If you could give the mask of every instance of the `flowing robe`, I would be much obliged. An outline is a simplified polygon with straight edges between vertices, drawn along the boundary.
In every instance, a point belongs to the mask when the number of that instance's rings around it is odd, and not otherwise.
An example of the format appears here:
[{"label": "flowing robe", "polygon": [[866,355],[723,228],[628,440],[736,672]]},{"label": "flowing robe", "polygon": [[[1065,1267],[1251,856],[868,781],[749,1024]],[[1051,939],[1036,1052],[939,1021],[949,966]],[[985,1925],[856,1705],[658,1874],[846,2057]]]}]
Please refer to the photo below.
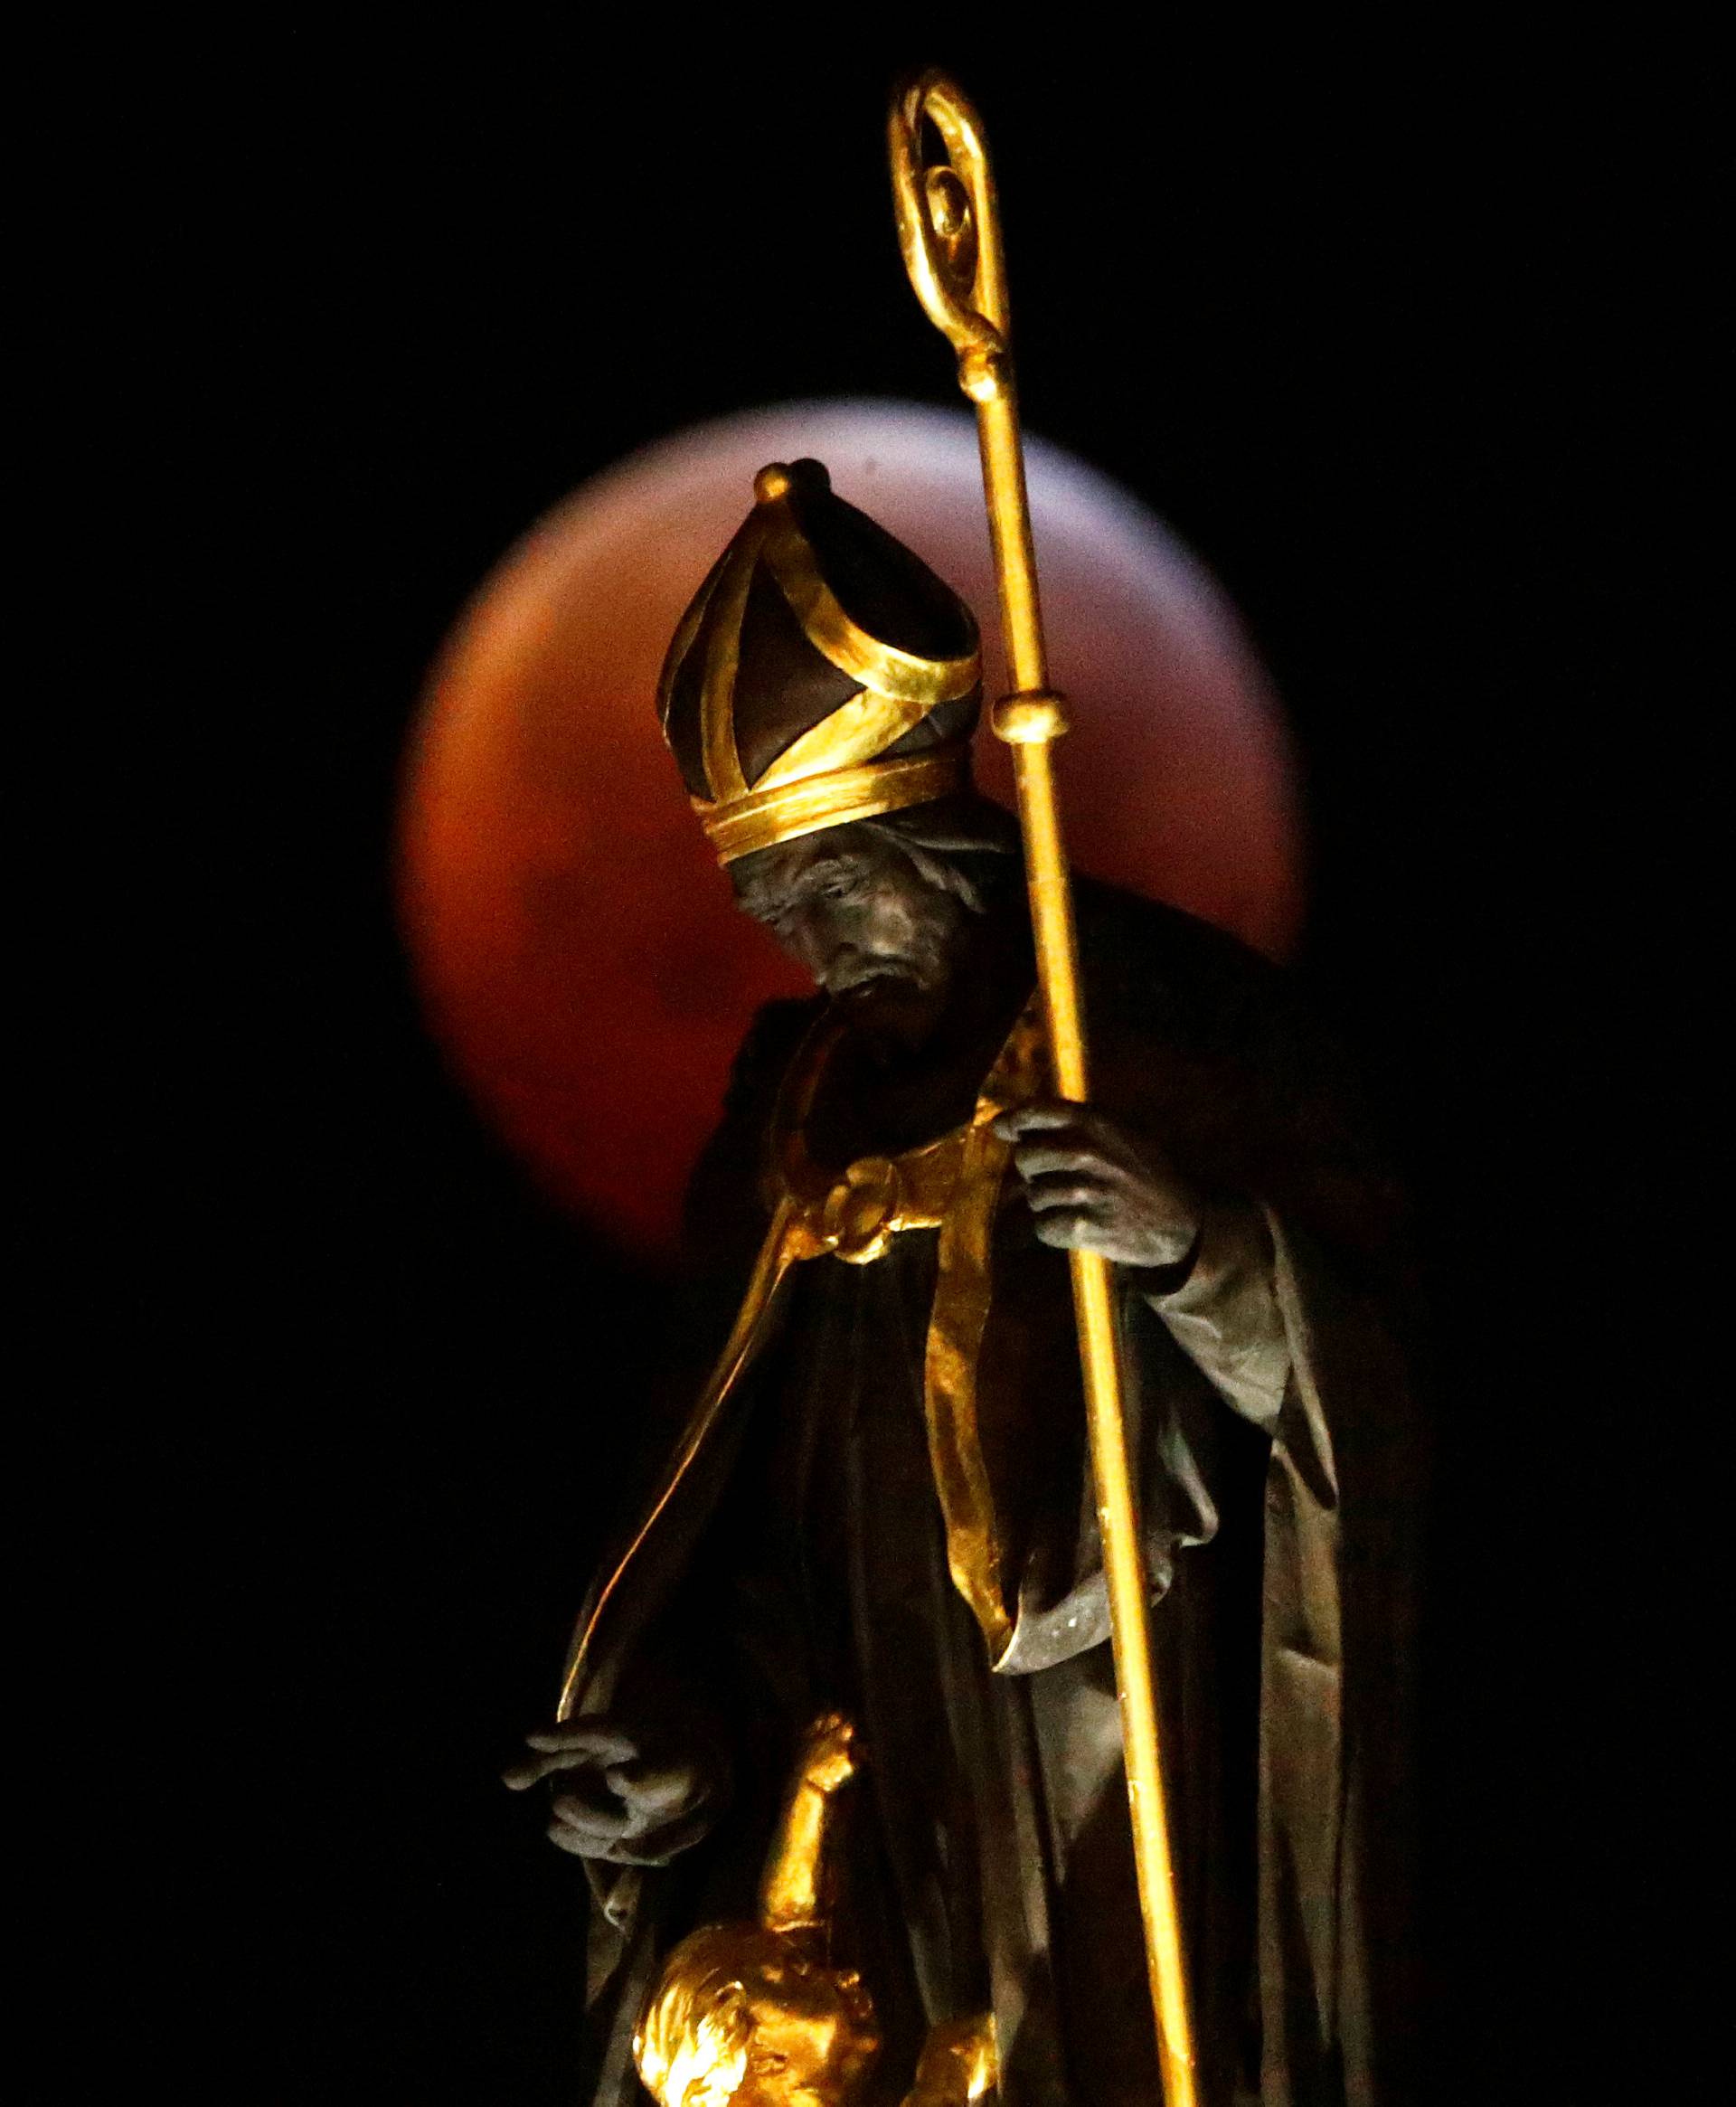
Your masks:
[{"label": "flowing robe", "polygon": [[[1159,2099],[1065,1255],[1041,1245],[1012,1178],[993,1216],[991,1303],[976,1368],[983,1454],[999,1518],[1014,1630],[996,1665],[953,1579],[925,1425],[924,1341],[936,1284],[936,1231],[906,1230],[870,1265],[820,1257],[794,1268],[771,1329],[649,1529],[640,1520],[587,1653],[580,1709],[678,1715],[728,1753],[735,1799],[710,1838],[665,1870],[590,1866],[597,1902],[590,1959],[601,2107],[638,2098],[627,2043],[660,1952],[699,1922],[747,1914],[790,1750],[816,1711],[839,1705],[862,1726],[871,1767],[851,1831],[839,1945],[874,1993],[888,2042],[880,2099],[898,2100],[925,2030],[937,2020],[993,2009],[1003,2054],[1003,2107],[1122,2107]],[[1080,940],[1099,1107],[1159,1142],[1206,1197],[1203,1231],[1190,1263],[1119,1278],[1126,1395],[1138,1470],[1162,1726],[1204,2100],[1216,2107],[1347,2107],[1405,2098],[1408,1550],[1417,1443],[1390,1311],[1391,1196],[1360,1147],[1332,1062],[1278,972],[1189,918],[1096,887],[1080,888]],[[774,1100],[812,1006],[781,1006],[762,1016],[740,1060],[724,1123],[694,1184],[699,1225],[752,1249]]]}]

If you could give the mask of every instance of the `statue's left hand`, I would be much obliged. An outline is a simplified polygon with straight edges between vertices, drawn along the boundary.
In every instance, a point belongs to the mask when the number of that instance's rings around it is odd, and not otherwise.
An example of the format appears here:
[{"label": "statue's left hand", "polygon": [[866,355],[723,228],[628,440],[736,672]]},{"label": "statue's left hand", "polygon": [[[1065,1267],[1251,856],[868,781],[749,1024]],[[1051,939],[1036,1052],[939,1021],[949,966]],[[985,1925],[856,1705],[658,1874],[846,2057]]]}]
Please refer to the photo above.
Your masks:
[{"label": "statue's left hand", "polygon": [[534,1754],[506,1770],[502,1781],[511,1790],[523,1791],[546,1779],[554,1784],[548,1836],[557,1847],[571,1855],[621,1866],[664,1866],[707,1835],[727,1794],[727,1768],[718,1753],[684,1741],[679,1734],[614,1718],[588,1715],[531,1733],[525,1739]]},{"label": "statue's left hand", "polygon": [[997,1135],[1013,1145],[1013,1160],[1035,1217],[1036,1236],[1046,1244],[1090,1252],[1120,1265],[1147,1269],[1177,1265],[1193,1252],[1200,1232],[1200,1198],[1154,1146],[1089,1107],[1057,1100],[1038,1101],[1001,1114],[993,1123]]}]

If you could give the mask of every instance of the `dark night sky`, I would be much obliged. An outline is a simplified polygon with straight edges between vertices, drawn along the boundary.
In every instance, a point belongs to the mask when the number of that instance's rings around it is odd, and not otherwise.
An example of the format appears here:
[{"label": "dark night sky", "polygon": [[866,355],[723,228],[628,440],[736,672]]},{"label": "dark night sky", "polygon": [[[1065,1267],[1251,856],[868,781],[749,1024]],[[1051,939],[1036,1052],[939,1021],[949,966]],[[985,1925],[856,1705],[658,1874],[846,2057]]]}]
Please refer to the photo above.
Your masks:
[{"label": "dark night sky", "polygon": [[[151,1189],[177,1200],[127,1296],[129,1341],[164,1404],[101,1456],[116,1513],[153,1514],[126,1570],[165,1635],[136,1686],[173,1725],[150,1775],[179,1788],[165,1868],[121,1917],[200,1979],[239,1950],[260,2018],[242,2090],[273,2102],[566,2102],[578,1993],[578,1881],[492,1773],[545,1703],[623,1444],[658,1286],[549,1210],[474,1120],[422,1032],[388,911],[386,855],[396,766],[420,678],[460,604],[507,544],[554,499],[640,441],[739,404],[835,392],[950,399],[948,359],[904,288],[892,240],[880,128],[890,78],[911,58],[951,64],[986,110],[1005,193],[1026,420],[1136,488],[1205,557],[1242,608],[1290,709],[1307,777],[1316,857],[1307,973],[1362,1046],[1417,1204],[1443,1352],[1428,1658],[1432,1952],[1443,2102],[1671,2096],[1656,2060],[1699,2023],[1678,1895],[1686,1824],[1656,1807],[1675,1761],[1697,1630],[1668,1550],[1676,1489],[1709,1468],[1686,1403],[1715,1364],[1680,1317],[1693,1242],[1672,1182],[1692,1169],[1690,867],[1708,829],[1710,666],[1683,669],[1675,550],[1693,455],[1694,291],[1710,269],[1687,212],[1703,56],[1686,50],[1523,51],[1461,38],[1261,48],[1262,29],[1121,47],[866,37],[834,57],[632,54],[492,14],[465,34],[286,30],[250,49],[156,49],[108,222],[146,497],[192,530],[147,594],[152,634],[184,638],[176,704],[151,810],[228,818],[208,856],[161,827],[161,865],[193,882],[222,968],[142,951],[130,1006],[165,1087],[150,1091]],[[599,1430],[569,1408],[575,1368],[615,1370],[624,1423]],[[221,1904],[191,1872],[224,1860]]]}]

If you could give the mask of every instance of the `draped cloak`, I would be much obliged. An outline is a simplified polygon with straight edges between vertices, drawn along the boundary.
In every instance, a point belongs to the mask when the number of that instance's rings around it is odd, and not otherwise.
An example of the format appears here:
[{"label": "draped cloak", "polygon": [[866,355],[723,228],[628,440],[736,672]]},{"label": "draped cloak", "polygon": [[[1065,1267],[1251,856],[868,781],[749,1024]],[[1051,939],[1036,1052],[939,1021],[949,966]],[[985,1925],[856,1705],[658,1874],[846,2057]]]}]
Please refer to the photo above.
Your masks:
[{"label": "draped cloak", "polygon": [[[996,1662],[954,1578],[925,1418],[925,1342],[937,1288],[937,1230],[905,1230],[870,1264],[820,1255],[790,1268],[772,1321],[712,1418],[606,1559],[584,1615],[578,1710],[683,1718],[730,1763],[734,1798],[709,1837],[665,1869],[587,1863],[594,1896],[589,1979],[597,2107],[638,2101],[629,2035],[663,1951],[700,1923],[748,1915],[791,1750],[808,1718],[835,1704],[859,1722],[870,1763],[850,1828],[839,1946],[874,1994],[887,2043],[877,2102],[898,2101],[929,2025],[992,2008],[1002,2050],[1002,2107],[1123,2107],[1160,2101],[1065,1255],[1042,1245],[1011,1176],[994,1206],[975,1391],[1013,1630]],[[1394,1199],[1365,1146],[1335,1059],[1281,972],[1189,917],[1096,885],[1080,887],[1080,954],[1098,1108],[1158,1143],[1207,1200],[1196,1252],[1179,1268],[1118,1274],[1126,1388],[1152,1596],[1156,1670],[1201,2078],[1206,2107],[1398,2107],[1410,2093],[1409,1667],[1418,1438],[1401,1356]],[[780,1093],[819,1005],[762,1011],[739,1058],[722,1124],[695,1178],[690,1210],[740,1295],[777,1189],[767,1162]]]}]

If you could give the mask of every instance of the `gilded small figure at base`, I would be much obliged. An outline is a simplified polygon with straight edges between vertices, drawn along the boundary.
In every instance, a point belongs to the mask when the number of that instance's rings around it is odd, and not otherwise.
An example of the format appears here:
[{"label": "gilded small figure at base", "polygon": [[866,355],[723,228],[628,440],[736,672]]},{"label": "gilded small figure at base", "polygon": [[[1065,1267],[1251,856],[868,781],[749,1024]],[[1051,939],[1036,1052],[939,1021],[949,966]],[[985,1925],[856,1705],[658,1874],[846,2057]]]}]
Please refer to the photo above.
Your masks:
[{"label": "gilded small figure at base", "polygon": [[[710,1924],[691,1934],[669,1956],[636,2031],[633,2054],[641,2078],[661,2107],[853,2107],[882,2046],[871,1998],[856,1971],[832,1966],[828,1953],[836,1854],[828,1848],[837,1826],[836,1797],[856,1774],[855,1735],[849,1722],[835,1712],[815,1721],[800,1751],[762,1883],[760,1923]],[[906,2107],[958,2107],[991,2098],[995,2077],[992,2022],[985,2018],[937,2027],[925,2050]]]},{"label": "gilded small figure at base", "polygon": [[760,1923],[710,1924],[689,1935],[670,1954],[636,2032],[633,2053],[641,2079],[662,2107],[849,2107],[881,2048],[871,2000],[857,1974],[829,1965],[828,1882],[835,1876],[826,1847],[835,1826],[835,1798],[855,1774],[853,1727],[840,1715],[827,1714],[811,1727],[799,1754],[762,1884]]}]

